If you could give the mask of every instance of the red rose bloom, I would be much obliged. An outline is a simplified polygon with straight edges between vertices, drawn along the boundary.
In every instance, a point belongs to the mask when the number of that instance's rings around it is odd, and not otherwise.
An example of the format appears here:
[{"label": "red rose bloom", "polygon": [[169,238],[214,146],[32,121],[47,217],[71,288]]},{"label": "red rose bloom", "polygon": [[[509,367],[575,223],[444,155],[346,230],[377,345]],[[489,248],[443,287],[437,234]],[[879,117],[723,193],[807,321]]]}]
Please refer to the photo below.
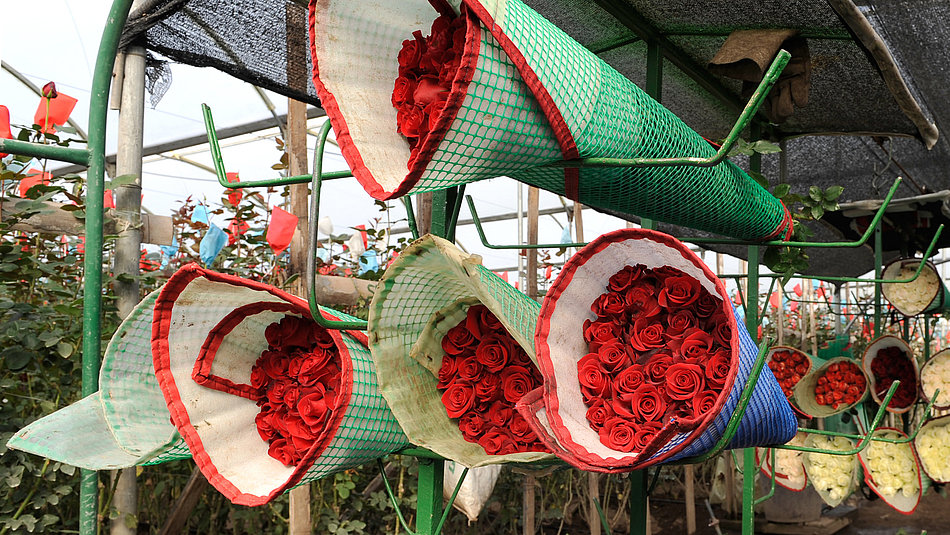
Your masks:
[{"label": "red rose bloom", "polygon": [[731,353],[727,350],[721,350],[714,353],[707,362],[705,369],[705,373],[709,386],[715,389],[722,389],[731,370]]},{"label": "red rose bloom", "polygon": [[525,368],[519,367],[510,367],[501,372],[503,398],[512,404],[520,400],[527,392],[531,390],[532,382],[529,373]]},{"label": "red rose bloom", "polygon": [[676,354],[682,355],[685,359],[697,359],[704,360],[712,349],[713,343],[713,336],[698,328],[693,328],[685,332],[683,337],[678,345],[673,343],[670,344]]},{"label": "red rose bloom", "polygon": [[503,325],[487,307],[483,305],[473,305],[468,309],[465,324],[468,329],[477,337],[481,338],[482,336],[494,333],[507,334],[504,330]]},{"label": "red rose bloom", "polygon": [[600,317],[611,316],[621,316],[625,311],[626,306],[624,301],[624,297],[620,294],[615,292],[608,292],[598,297],[591,306],[591,310]]},{"label": "red rose bloom", "polygon": [[635,281],[641,276],[644,265],[639,264],[636,266],[626,266],[608,279],[607,289],[613,292],[622,292],[628,288]]},{"label": "red rose bloom", "polygon": [[591,424],[593,428],[597,429],[603,426],[607,420],[615,415],[611,405],[609,405],[602,400],[597,400],[591,405],[586,414],[587,419]]},{"label": "red rose bloom", "polygon": [[268,450],[268,454],[272,457],[278,460],[286,466],[293,466],[298,460],[293,444],[282,438],[278,438],[271,441]]},{"label": "red rose bloom", "polygon": [[667,318],[667,327],[665,333],[668,339],[678,338],[688,330],[698,326],[698,321],[695,314],[689,309],[679,309],[669,314]]},{"label": "red rose bloom", "polygon": [[508,363],[510,347],[506,338],[499,334],[490,334],[481,340],[475,350],[475,355],[478,362],[486,368],[489,372],[496,373],[500,372]]},{"label": "red rose bloom", "polygon": [[644,370],[650,382],[659,383],[664,380],[668,369],[673,363],[672,355],[664,352],[654,354],[644,365]]},{"label": "red rose bloom", "polygon": [[490,429],[479,438],[478,444],[482,446],[489,455],[503,455],[517,452],[517,448],[514,441],[510,435],[503,430],[497,429]]},{"label": "red rose bloom", "polygon": [[710,390],[706,390],[701,392],[694,397],[693,402],[694,418],[699,418],[704,416],[710,412],[714,407],[719,395],[718,393]]},{"label": "red rose bloom", "polygon": [[632,364],[617,375],[612,382],[615,396],[622,393],[633,393],[638,388],[644,384],[646,377],[643,365]]},{"label": "red rose bloom", "polygon": [[614,417],[608,419],[600,430],[599,434],[602,443],[612,449],[625,452],[629,452],[634,450],[634,439],[635,431],[627,420],[618,417]]},{"label": "red rose bloom", "polygon": [[397,114],[397,124],[399,133],[409,138],[417,138],[426,132],[424,129],[427,125],[427,118],[424,113],[423,109],[417,106],[405,106],[398,109]]},{"label": "red rose bloom", "polygon": [[399,65],[400,75],[405,70],[414,70],[418,68],[421,59],[426,49],[426,44],[421,32],[417,30],[413,32],[414,40],[403,40],[402,47],[398,54],[397,59]]},{"label": "red rose bloom", "polygon": [[715,342],[720,345],[726,347],[730,347],[733,333],[732,327],[724,314],[716,314],[710,319],[716,322],[710,321],[711,328],[707,328],[712,334]]},{"label": "red rose bloom", "polygon": [[443,403],[446,407],[449,418],[458,418],[471,408],[475,397],[474,392],[474,388],[470,385],[458,382],[451,385],[443,394],[441,398]]},{"label": "red rose bloom", "polygon": [[314,428],[321,428],[324,423],[329,417],[330,411],[333,407],[333,402],[327,395],[326,391],[321,384],[317,384],[316,386],[303,393],[298,401],[297,409],[302,420],[308,425]]},{"label": "red rose bloom", "polygon": [[694,309],[696,315],[702,318],[709,317],[718,310],[722,310],[722,300],[706,291],[705,288],[700,287],[700,295],[696,302]]},{"label": "red rose bloom", "polygon": [[644,422],[637,430],[634,436],[633,444],[636,451],[642,451],[646,449],[662,428],[662,424],[658,422]]},{"label": "red rose bloom", "polygon": [[483,372],[481,365],[473,354],[459,360],[457,364],[457,372],[459,379],[468,382],[473,382],[478,380],[481,376]]},{"label": "red rose bloom", "polygon": [[602,345],[607,342],[615,340],[619,337],[621,330],[619,325],[611,321],[606,321],[600,320],[593,322],[589,320],[585,320],[584,325],[584,340],[588,343],[590,351],[595,352]]},{"label": "red rose bloom", "polygon": [[519,413],[514,411],[508,428],[513,436],[521,442],[531,442],[537,439],[527,421]]},{"label": "red rose bloom", "polygon": [[645,352],[653,349],[657,349],[666,345],[665,330],[662,324],[657,317],[641,317],[635,321],[629,332],[629,342],[631,347],[638,351]]},{"label": "red rose bloom", "polygon": [[416,88],[416,83],[414,79],[404,76],[400,76],[395,81],[393,93],[391,100],[392,105],[397,108],[401,107],[404,105],[413,105],[413,95]]},{"label": "red rose bloom", "polygon": [[486,427],[486,421],[482,416],[474,412],[470,411],[462,415],[459,421],[459,427],[465,439],[470,442],[477,442],[477,437],[483,433]]},{"label": "red rose bloom", "polygon": [[262,370],[272,379],[287,378],[288,372],[290,357],[286,354],[275,351],[265,350],[262,354]]},{"label": "red rose bloom", "polygon": [[475,394],[478,401],[483,402],[491,402],[497,400],[502,395],[502,380],[498,375],[492,374],[485,374],[479,381],[474,384]]},{"label": "red rose bloom", "polygon": [[323,382],[327,377],[331,376],[335,366],[331,366],[332,353],[323,351],[318,349],[300,362],[299,371],[297,377],[299,384],[306,387],[312,386],[318,382]]},{"label": "red rose bloom", "polygon": [[443,358],[438,374],[437,388],[444,391],[455,379],[457,371],[456,359],[447,354]]},{"label": "red rose bloom", "polygon": [[687,275],[681,276],[670,276],[663,281],[663,286],[658,295],[658,303],[663,307],[669,309],[681,309],[689,306],[698,299],[699,295],[700,282],[696,279]]},{"label": "red rose bloom", "polygon": [[457,325],[449,330],[443,338],[441,342],[442,347],[445,352],[450,355],[460,355],[474,348],[478,340],[475,337],[464,325]]},{"label": "red rose bloom", "polygon": [[289,414],[285,422],[288,431],[291,436],[304,438],[312,441],[316,438],[316,434],[313,428],[307,424],[299,415]]},{"label": "red rose bloom", "polygon": [[267,400],[273,405],[277,405],[282,404],[284,394],[289,384],[286,380],[279,380],[267,391]]},{"label": "red rose bloom", "polygon": [[704,373],[702,368],[697,365],[681,363],[677,363],[670,366],[667,371],[667,392],[672,399],[677,400],[691,400],[704,386]]},{"label": "red rose bloom", "polygon": [[611,386],[610,379],[606,372],[603,368],[597,354],[591,353],[582,358],[578,362],[578,379],[582,387],[588,389],[594,396],[603,397],[609,395]]},{"label": "red rose bloom", "polygon": [[651,421],[656,420],[662,416],[666,409],[666,403],[656,386],[649,384],[645,384],[632,394],[632,410],[644,421]]},{"label": "red rose bloom", "polygon": [[260,390],[266,387],[270,380],[267,374],[260,365],[261,359],[259,359],[252,367],[250,377],[252,388]]},{"label": "red rose bloom", "polygon": [[503,427],[507,425],[511,419],[514,413],[513,409],[505,403],[500,401],[496,401],[489,406],[486,415],[487,420],[492,426],[499,427]]},{"label": "red rose bloom", "polygon": [[604,344],[598,349],[597,354],[605,370],[610,373],[615,373],[629,365],[631,360],[622,343],[615,340]]},{"label": "red rose bloom", "polygon": [[259,434],[263,440],[268,441],[275,437],[277,435],[277,431],[273,426],[271,422],[271,411],[261,411],[255,417],[255,421]]},{"label": "red rose bloom", "polygon": [[448,96],[448,90],[439,84],[437,76],[423,76],[418,81],[413,96],[413,105],[424,108],[435,102],[444,102]]},{"label": "red rose bloom", "polygon": [[640,318],[656,316],[662,311],[655,296],[655,289],[644,285],[639,282],[627,290],[624,296],[625,309],[630,314],[631,320],[636,320]]}]

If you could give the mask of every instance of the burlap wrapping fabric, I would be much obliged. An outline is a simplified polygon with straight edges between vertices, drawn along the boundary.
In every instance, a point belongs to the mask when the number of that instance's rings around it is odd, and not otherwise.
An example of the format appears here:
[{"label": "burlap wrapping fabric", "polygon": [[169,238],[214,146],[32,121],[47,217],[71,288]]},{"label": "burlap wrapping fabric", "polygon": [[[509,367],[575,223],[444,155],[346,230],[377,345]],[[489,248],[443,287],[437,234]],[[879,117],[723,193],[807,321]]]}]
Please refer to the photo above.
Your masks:
[{"label": "burlap wrapping fabric", "polygon": [[[708,157],[716,152],[709,143],[626,78],[518,0],[456,2],[456,6],[424,0],[393,2],[338,0],[313,0],[310,4],[310,28],[315,87],[331,121],[345,159],[367,193],[378,199],[388,199],[504,175],[564,195],[592,207],[633,214],[744,239],[787,238],[791,231],[791,216],[781,203],[728,160],[714,167],[593,168],[567,169],[546,166],[560,161],[591,157],[635,158]],[[391,99],[398,72],[397,53],[415,29],[427,30],[438,13],[433,5],[445,14],[457,9],[466,22],[466,39],[462,59],[443,110],[411,162],[408,142],[396,131],[397,117]]]},{"label": "burlap wrapping fabric", "polygon": [[8,442],[8,447],[40,455],[62,463],[93,470],[104,470],[151,464],[191,457],[190,452],[169,419],[169,413],[153,370],[151,344],[153,308],[160,291],[155,291],[143,299],[120,325],[106,346],[99,376],[99,391],[34,422],[17,432]]},{"label": "burlap wrapping fabric", "polygon": [[526,452],[490,456],[480,444],[465,441],[457,423],[449,417],[436,387],[438,372],[444,353],[441,343],[446,331],[465,318],[468,307],[480,303],[488,308],[531,359],[535,361],[533,338],[540,305],[482,266],[480,257],[466,254],[444,239],[428,235],[414,242],[401,253],[381,278],[370,307],[368,332],[370,349],[378,371],[380,390],[412,443],[468,467],[472,467],[509,462],[528,462],[553,458],[550,453]]},{"label": "burlap wrapping fabric", "polygon": [[[641,229],[624,229],[600,236],[574,255],[566,264],[546,295],[538,323],[535,342],[539,366],[544,377],[544,386],[524,396],[518,408],[547,445],[562,459],[580,469],[604,472],[623,472],[690,457],[709,451],[722,436],[739,400],[758,353],[758,348],[742,324],[737,321],[724,285],[687,246],[665,234]],[[730,372],[713,407],[702,416],[690,421],[673,418],[665,421],[648,448],[639,453],[615,450],[604,444],[585,418],[587,410],[579,384],[577,363],[588,351],[582,328],[584,321],[596,319],[590,308],[592,302],[602,293],[609,278],[627,265],[642,264],[651,269],[663,266],[675,268],[698,280],[705,289],[722,300],[721,307],[732,329]],[[726,448],[738,448],[784,444],[796,434],[797,421],[772,372],[766,367],[761,373],[739,427]]]},{"label": "burlap wrapping fabric", "polygon": [[[293,486],[351,468],[406,447],[409,443],[381,395],[363,332],[327,330],[340,354],[342,392],[337,408],[326,421],[315,442],[296,465],[287,466],[268,454],[268,444],[259,433],[254,419],[260,411],[251,387],[251,368],[268,346],[264,329],[288,315],[310,319],[307,302],[269,285],[213,272],[190,263],[171,277],[156,301],[152,339],[155,372],[173,422],[189,446],[199,468],[212,485],[234,503],[244,505],[263,505]],[[354,318],[323,308],[323,317],[333,320]]]}]

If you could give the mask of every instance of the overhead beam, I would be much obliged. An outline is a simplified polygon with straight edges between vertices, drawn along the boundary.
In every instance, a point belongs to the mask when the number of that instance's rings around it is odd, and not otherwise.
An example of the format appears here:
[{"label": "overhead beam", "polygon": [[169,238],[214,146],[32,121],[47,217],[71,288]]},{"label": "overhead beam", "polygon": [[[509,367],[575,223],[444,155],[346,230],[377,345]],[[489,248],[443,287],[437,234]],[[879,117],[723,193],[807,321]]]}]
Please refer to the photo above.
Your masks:
[{"label": "overhead beam", "polygon": [[[73,236],[83,236],[85,232],[84,221],[78,218],[71,212],[63,209],[64,204],[47,201],[39,211],[30,217],[18,221],[12,225],[11,229],[28,232],[55,234],[63,234]],[[174,232],[172,218],[168,216],[161,216],[150,214],[142,214],[141,218],[142,242],[159,245],[172,245]],[[1,221],[11,221],[11,215],[19,212],[24,204],[34,202],[27,199],[8,197],[0,200]],[[117,234],[117,229],[113,210],[106,210],[104,216],[104,234]]]},{"label": "overhead beam", "polygon": [[[200,134],[171,141],[148,146],[143,149],[143,158],[207,143],[207,134]],[[217,130],[219,140],[227,139],[270,128],[276,127],[274,118],[267,118]],[[51,170],[53,177],[82,172],[87,167],[79,165],[69,165]],[[325,112],[322,108],[308,107],[307,118],[311,119],[325,116]],[[115,165],[115,154],[105,156],[108,165]],[[278,116],[281,123],[286,123],[286,113]]]},{"label": "overhead beam", "polygon": [[594,0],[595,3],[645,41],[654,42],[662,49],[664,57],[693,80],[702,88],[733,111],[739,113],[744,107],[744,103],[715,77],[675,45],[648,22],[634,9],[627,3],[622,0]]}]

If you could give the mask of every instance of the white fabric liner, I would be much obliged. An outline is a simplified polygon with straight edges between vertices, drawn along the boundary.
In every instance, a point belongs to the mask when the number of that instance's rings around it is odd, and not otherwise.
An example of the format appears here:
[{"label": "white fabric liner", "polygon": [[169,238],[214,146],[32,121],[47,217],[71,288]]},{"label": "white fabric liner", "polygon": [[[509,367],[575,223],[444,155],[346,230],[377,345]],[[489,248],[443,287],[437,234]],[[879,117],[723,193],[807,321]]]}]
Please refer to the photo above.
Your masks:
[{"label": "white fabric liner", "polygon": [[319,79],[334,96],[353,138],[357,143],[363,162],[385,191],[392,191],[406,175],[410,150],[405,138],[396,131],[396,110],[391,104],[394,83],[398,75],[397,57],[403,41],[411,38],[413,29],[421,29],[425,36],[438,14],[426,0],[399,0],[397,10],[391,0],[364,0],[358,8],[354,8],[354,0],[317,2],[315,19],[315,47],[318,52]]},{"label": "white fabric liner", "polygon": [[213,359],[210,373],[238,384],[250,384],[250,369],[268,346],[266,339],[261,335],[266,327],[273,323],[278,322],[287,315],[299,317],[301,315],[292,313],[269,311],[262,311],[246,317],[225,336],[217,350],[217,354],[222,357]]},{"label": "white fabric liner", "polygon": [[[550,327],[547,340],[556,383],[551,394],[558,399],[559,407],[557,411],[574,442],[588,451],[609,461],[626,462],[638,454],[619,452],[603,444],[598,435],[583,418],[587,412],[578,383],[576,363],[589,352],[583,337],[583,323],[585,319],[596,320],[596,315],[589,309],[594,300],[605,292],[608,278],[627,265],[642,264],[651,269],[662,266],[674,267],[698,280],[707,291],[720,298],[714,281],[709,279],[701,269],[684,257],[680,250],[655,242],[649,239],[629,239],[611,243],[577,268],[570,282],[559,297],[549,320]],[[538,419],[548,428],[546,420],[539,410]]]},{"label": "white fabric liner", "polygon": [[169,350],[169,368],[191,424],[195,429],[209,458],[220,474],[243,493],[264,497],[286,482],[294,472],[294,466],[287,466],[268,455],[268,445],[257,432],[255,417],[260,412],[254,401],[198,385],[191,379],[195,361],[208,332],[233,309],[252,302],[263,301],[282,303],[286,302],[268,293],[238,286],[215,283],[199,276],[183,290],[173,306],[168,334]]}]

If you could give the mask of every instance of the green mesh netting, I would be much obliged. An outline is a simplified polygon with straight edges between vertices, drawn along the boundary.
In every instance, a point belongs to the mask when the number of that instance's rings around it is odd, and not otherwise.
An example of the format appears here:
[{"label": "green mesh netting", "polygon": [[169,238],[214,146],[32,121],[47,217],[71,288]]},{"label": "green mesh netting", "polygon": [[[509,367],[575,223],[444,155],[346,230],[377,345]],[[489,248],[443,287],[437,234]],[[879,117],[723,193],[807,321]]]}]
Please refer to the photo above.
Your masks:
[{"label": "green mesh netting", "polygon": [[[476,53],[471,83],[453,87],[453,92],[464,93],[457,115],[419,175],[406,171],[410,153],[405,139],[395,132],[396,113],[389,100],[397,73],[396,56],[403,42],[416,28],[425,31],[437,14],[422,0],[402,2],[392,10],[367,9],[358,2],[327,0],[312,8],[313,46],[316,85],[341,144],[343,154],[368,194],[383,199],[506,175],[553,192],[571,196],[591,207],[646,217],[744,239],[780,238],[791,223],[782,204],[730,161],[713,167],[589,168],[573,171],[543,166],[566,157],[551,121],[563,117],[565,149],[571,139],[576,145],[576,157],[654,158],[710,156],[716,152],[705,140],[649,95],[518,0],[483,2],[465,0],[462,14],[478,26],[477,49],[471,41],[468,51]],[[537,77],[539,87],[533,93],[523,76]],[[547,102],[552,108],[544,110],[539,102]],[[374,54],[361,53],[369,47]]]},{"label": "green mesh netting", "polygon": [[413,443],[469,467],[506,462],[528,462],[552,457],[546,453],[531,452],[506,455],[488,455],[480,445],[465,441],[457,424],[448,417],[437,387],[436,374],[442,360],[441,339],[445,332],[459,322],[473,303],[483,303],[501,322],[505,328],[535,362],[534,331],[541,306],[479,264],[480,257],[466,255],[446,240],[426,235],[408,247],[387,270],[379,284],[370,307],[369,322],[369,343],[379,378],[381,391],[406,434]]},{"label": "green mesh netting", "polygon": [[156,291],[141,301],[121,324],[107,345],[99,375],[100,390],[94,394],[36,421],[20,431],[10,439],[8,446],[40,455],[67,464],[96,470],[120,468],[140,464],[155,464],[192,456],[169,419],[169,413],[153,371],[151,345],[153,307],[160,292]]}]

